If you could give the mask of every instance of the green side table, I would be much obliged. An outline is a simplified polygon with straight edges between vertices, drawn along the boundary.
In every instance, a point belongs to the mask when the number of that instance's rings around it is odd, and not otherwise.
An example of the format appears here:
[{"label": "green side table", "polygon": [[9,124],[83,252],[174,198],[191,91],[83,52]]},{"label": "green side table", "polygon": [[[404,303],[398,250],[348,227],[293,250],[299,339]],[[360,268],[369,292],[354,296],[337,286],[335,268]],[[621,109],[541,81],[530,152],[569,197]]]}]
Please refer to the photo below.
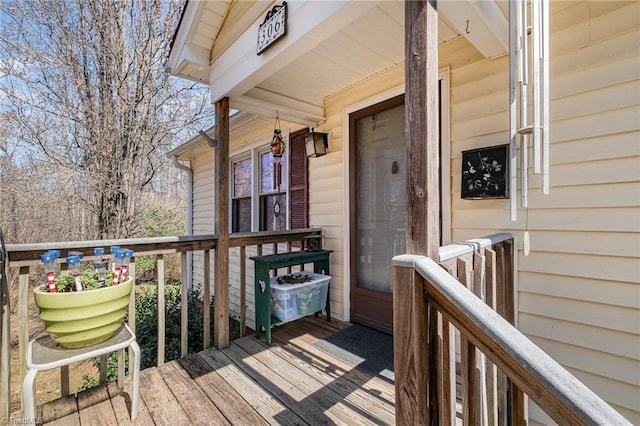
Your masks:
[{"label": "green side table", "polygon": [[[313,263],[313,272],[326,275],[330,275],[329,264],[329,256],[332,251],[328,250],[317,250],[313,251],[306,251],[290,252],[268,255],[250,257],[255,263],[255,317],[256,337],[260,339],[260,333],[263,326],[265,333],[265,337],[267,344],[271,344],[271,327],[282,322],[271,315],[271,307],[270,298],[271,294],[270,283],[270,271],[276,269],[304,264]],[[327,292],[326,309],[327,321],[330,321],[330,289],[331,285],[329,284]]]}]

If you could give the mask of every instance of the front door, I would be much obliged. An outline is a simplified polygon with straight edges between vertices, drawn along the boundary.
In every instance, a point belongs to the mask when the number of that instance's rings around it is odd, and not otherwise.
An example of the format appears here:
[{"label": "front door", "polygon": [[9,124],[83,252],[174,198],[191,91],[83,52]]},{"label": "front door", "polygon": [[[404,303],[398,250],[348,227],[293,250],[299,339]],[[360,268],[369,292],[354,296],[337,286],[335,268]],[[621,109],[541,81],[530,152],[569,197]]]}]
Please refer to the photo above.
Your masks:
[{"label": "front door", "polygon": [[350,166],[351,200],[351,320],[392,334],[392,275],[391,261],[394,256],[405,253],[405,115],[404,96],[402,95],[350,115],[351,162]]}]

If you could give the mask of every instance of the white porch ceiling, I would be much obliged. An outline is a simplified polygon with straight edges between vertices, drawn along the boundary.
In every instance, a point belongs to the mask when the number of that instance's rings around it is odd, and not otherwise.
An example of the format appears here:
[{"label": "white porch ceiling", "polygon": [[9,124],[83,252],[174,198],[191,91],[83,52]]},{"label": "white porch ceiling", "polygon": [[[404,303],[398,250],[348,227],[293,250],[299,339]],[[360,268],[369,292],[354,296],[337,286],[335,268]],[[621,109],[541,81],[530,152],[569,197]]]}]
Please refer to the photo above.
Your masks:
[{"label": "white porch ceiling", "polygon": [[[210,67],[204,65],[202,59],[197,62],[183,53],[207,51],[211,52],[222,25],[226,25],[225,16],[233,2],[221,1],[208,1],[196,2],[192,0],[188,3],[183,21],[191,22],[189,29],[179,28],[169,60],[172,73],[190,79],[212,84],[213,96],[229,96],[232,108],[252,113],[274,117],[277,110],[281,118],[297,123],[312,126],[324,119],[323,101],[325,97],[400,63],[404,62],[404,1],[361,2],[358,6],[364,11],[360,14],[350,11],[355,17],[349,23],[292,59],[288,57],[285,65],[248,85],[245,81],[242,89],[220,94],[216,92],[216,81]],[[441,0],[439,4],[440,14],[438,33],[440,43],[444,43],[463,34],[486,56],[495,56],[505,52],[506,34],[506,0],[475,2],[464,0]],[[267,7],[262,10],[251,9],[252,13],[259,14],[249,25],[256,28],[264,18],[263,10],[269,10],[270,6],[267,2]]]}]

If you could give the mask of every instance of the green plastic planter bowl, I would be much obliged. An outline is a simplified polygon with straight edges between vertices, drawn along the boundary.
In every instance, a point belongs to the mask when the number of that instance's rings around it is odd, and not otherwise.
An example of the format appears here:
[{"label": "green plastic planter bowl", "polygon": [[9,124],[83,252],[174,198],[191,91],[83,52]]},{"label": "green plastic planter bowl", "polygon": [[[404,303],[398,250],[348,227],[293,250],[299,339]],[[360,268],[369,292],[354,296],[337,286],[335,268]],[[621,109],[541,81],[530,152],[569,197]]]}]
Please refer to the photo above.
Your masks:
[{"label": "green plastic planter bowl", "polygon": [[119,330],[127,311],[133,286],[133,278],[130,278],[118,285],[80,292],[58,293],[51,293],[35,288],[35,301],[40,311],[39,315],[45,325],[45,329],[56,342],[67,348],[80,348],[90,346],[107,340]]}]

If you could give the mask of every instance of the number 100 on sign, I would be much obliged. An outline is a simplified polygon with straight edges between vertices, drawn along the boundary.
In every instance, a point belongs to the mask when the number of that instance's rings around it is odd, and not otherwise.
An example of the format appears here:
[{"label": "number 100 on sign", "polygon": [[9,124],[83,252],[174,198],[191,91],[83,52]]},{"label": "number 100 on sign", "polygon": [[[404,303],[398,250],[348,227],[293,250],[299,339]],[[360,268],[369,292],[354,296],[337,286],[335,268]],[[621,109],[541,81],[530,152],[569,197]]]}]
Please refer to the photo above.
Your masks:
[{"label": "number 100 on sign", "polygon": [[267,15],[266,19],[259,27],[257,41],[257,54],[259,55],[268,47],[277,40],[286,34],[286,29],[287,7],[286,2],[283,2],[282,6],[275,6]]}]

